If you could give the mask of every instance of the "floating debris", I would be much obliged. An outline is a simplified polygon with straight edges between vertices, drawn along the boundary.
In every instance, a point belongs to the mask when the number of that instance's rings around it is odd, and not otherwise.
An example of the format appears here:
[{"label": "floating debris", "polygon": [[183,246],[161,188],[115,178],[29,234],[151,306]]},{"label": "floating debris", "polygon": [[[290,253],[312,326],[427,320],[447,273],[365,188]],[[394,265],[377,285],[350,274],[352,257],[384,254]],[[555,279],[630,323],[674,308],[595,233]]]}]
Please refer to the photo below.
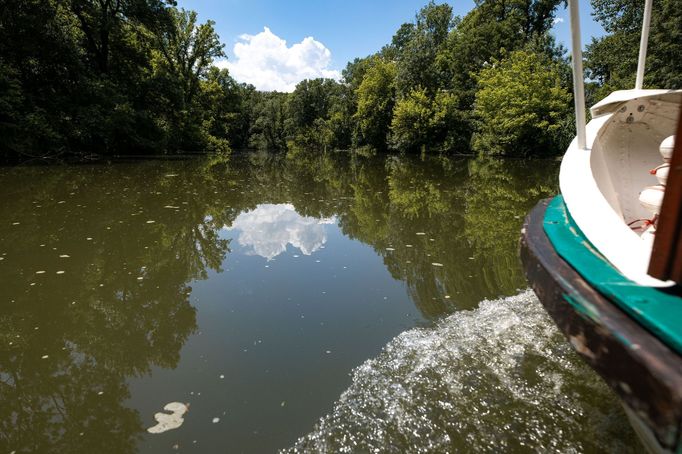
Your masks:
[{"label": "floating debris", "polygon": [[63,254],[59,255],[59,258],[70,258],[70,256],[66,254]]},{"label": "floating debris", "polygon": [[49,355],[44,355],[40,358],[43,359],[48,359],[49,357]]},{"label": "floating debris", "polygon": [[59,275],[66,273],[64,272],[66,271],[61,270],[60,270],[55,273]]},{"label": "floating debris", "polygon": [[438,267],[443,267],[444,265],[442,263],[434,262],[433,261],[432,265]]},{"label": "floating debris", "polygon": [[35,274],[44,274],[47,272],[43,270],[38,270],[40,271],[36,271]]},{"label": "floating debris", "polygon": [[148,224],[152,224],[156,222],[153,220],[149,220],[145,222]]},{"label": "floating debris", "polygon": [[154,418],[157,422],[157,424],[147,429],[147,432],[154,434],[162,433],[171,430],[176,429],[182,425],[184,421],[183,416],[188,410],[188,405],[178,402],[171,402],[164,406],[163,410],[171,413],[171,414],[159,412],[154,415]]},{"label": "floating debris", "polygon": [[424,236],[427,234],[423,232],[417,232],[416,235],[420,236]]},{"label": "floating debris", "polygon": [[212,420],[212,423],[215,424],[219,422],[220,420],[220,418],[216,417],[215,416]]},{"label": "floating debris", "polygon": [[390,247],[388,247],[387,246],[386,251],[395,251],[395,249]]}]

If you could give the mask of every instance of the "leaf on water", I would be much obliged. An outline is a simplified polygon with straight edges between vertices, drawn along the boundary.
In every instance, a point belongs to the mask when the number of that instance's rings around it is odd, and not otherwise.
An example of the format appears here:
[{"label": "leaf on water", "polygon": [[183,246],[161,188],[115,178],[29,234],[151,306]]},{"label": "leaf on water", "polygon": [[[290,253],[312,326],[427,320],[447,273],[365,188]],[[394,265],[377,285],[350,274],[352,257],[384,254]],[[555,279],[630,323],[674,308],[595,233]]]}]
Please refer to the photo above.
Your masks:
[{"label": "leaf on water", "polygon": [[176,429],[182,425],[184,421],[183,416],[188,410],[188,406],[179,402],[171,402],[164,406],[164,411],[169,412],[171,414],[159,412],[155,414],[154,417],[158,424],[147,429],[147,432],[154,434],[162,433],[171,430]]}]

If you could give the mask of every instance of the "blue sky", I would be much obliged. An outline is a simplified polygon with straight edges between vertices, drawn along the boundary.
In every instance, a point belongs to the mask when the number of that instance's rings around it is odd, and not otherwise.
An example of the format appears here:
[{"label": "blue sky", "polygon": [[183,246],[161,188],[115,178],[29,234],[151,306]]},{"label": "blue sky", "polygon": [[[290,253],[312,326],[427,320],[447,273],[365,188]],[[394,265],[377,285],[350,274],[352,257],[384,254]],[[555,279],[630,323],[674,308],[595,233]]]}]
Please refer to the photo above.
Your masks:
[{"label": "blue sky", "polygon": [[[228,56],[228,63],[224,63],[238,80],[260,76],[262,72],[254,68],[261,64],[272,70],[272,78],[283,64],[294,60],[304,73],[308,70],[300,59],[315,61],[310,70],[310,75],[317,71],[322,75],[333,76],[343,69],[348,61],[374,53],[390,41],[393,34],[402,23],[412,21],[416,13],[429,0],[382,0],[378,1],[340,0],[321,1],[307,0],[282,1],[276,0],[179,0],[179,6],[197,11],[202,22],[211,19],[216,22],[215,27],[221,38]],[[582,0],[581,9],[583,44],[590,42],[591,36],[600,36],[605,32],[591,18],[589,1]],[[273,65],[252,59],[261,49],[269,49],[269,58],[280,58],[270,51],[274,46],[285,52],[282,42],[275,39],[285,40],[287,49],[307,38],[314,37],[314,42],[310,40],[280,59],[280,64]],[[555,24],[554,31],[559,41],[568,44],[570,38],[568,12],[562,8],[556,16],[565,21]],[[448,1],[453,8],[455,15],[463,16],[475,6],[472,0]],[[293,79],[288,76],[272,85],[290,86]],[[234,47],[242,43],[241,55],[248,57],[238,66],[240,58]],[[243,35],[260,36],[257,40],[245,39]],[[267,26],[271,34],[261,34]],[[257,87],[262,81],[256,80]]]}]

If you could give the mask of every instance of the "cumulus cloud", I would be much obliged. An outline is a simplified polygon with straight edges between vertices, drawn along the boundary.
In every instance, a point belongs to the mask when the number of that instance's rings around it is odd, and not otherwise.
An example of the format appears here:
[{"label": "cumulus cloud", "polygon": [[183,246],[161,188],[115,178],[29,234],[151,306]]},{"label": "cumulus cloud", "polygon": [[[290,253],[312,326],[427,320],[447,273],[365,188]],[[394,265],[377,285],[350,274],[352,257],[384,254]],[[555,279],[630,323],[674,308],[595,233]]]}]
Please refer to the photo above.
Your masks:
[{"label": "cumulus cloud", "polygon": [[233,222],[231,228],[240,231],[237,241],[240,245],[250,249],[249,253],[261,256],[269,260],[284,252],[289,244],[298,249],[305,255],[310,255],[319,249],[326,242],[327,238],[324,225],[336,223],[335,219],[320,219],[299,215],[292,204],[260,204],[256,209],[241,213]]},{"label": "cumulus cloud", "polygon": [[238,81],[252,84],[259,90],[289,92],[293,91],[297,83],[305,79],[324,77],[338,80],[341,76],[339,71],[330,68],[331,58],[331,52],[323,44],[311,37],[304,38],[301,42],[288,46],[286,41],[276,35],[266,26],[263,31],[255,35],[242,34],[233,49],[235,57],[234,61],[223,60],[216,63],[218,67],[228,68],[232,76]]}]

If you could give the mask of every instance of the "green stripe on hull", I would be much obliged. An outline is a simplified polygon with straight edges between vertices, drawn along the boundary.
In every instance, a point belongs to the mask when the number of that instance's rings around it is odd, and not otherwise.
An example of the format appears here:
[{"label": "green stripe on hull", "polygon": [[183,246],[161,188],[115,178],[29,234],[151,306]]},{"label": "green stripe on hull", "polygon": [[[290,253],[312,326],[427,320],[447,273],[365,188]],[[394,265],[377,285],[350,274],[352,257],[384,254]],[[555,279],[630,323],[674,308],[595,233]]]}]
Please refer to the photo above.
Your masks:
[{"label": "green stripe on hull", "polygon": [[[626,278],[611,265],[594,247],[586,238],[570,216],[566,207],[562,196],[557,196],[549,203],[544,220],[544,230],[558,254],[565,260],[594,288],[624,311],[663,342],[678,353],[682,354],[682,298],[663,289],[641,286]],[[575,308],[589,313],[589,307]],[[577,301],[571,301],[574,306],[582,304]]]}]

